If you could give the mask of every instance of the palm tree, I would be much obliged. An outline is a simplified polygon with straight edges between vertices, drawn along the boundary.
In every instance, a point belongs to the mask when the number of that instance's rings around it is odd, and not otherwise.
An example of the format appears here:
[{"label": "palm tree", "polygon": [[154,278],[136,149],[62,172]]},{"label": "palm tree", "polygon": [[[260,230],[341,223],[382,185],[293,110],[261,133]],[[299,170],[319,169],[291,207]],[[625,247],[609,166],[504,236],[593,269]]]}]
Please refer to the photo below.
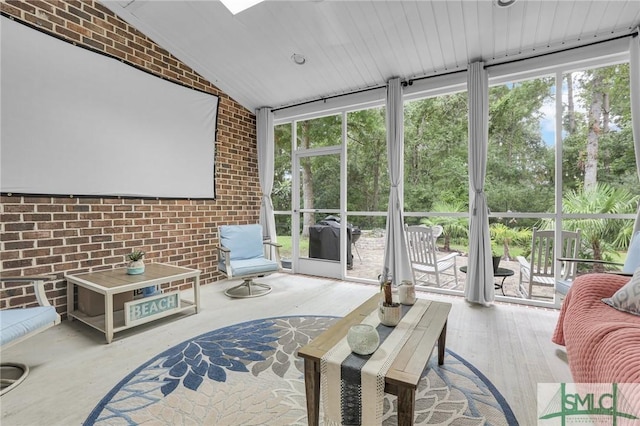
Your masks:
[{"label": "palm tree", "polygon": [[511,228],[502,223],[494,223],[490,225],[490,232],[492,240],[497,243],[502,244],[504,252],[503,257],[506,260],[514,260],[510,255],[509,246],[512,242],[525,241],[530,241],[532,236],[532,230],[515,228]]},{"label": "palm tree", "polygon": [[[468,222],[467,218],[461,217],[446,217],[434,217],[430,220],[422,220],[423,224],[432,225],[439,225],[443,227],[444,244],[443,249],[445,251],[451,251],[450,247],[451,239],[459,237],[468,237]],[[445,212],[449,213],[456,212],[462,212],[466,211],[466,205],[462,202],[447,202],[442,201],[434,203],[433,212]]]},{"label": "palm tree", "polygon": [[[569,219],[563,222],[563,228],[574,230],[580,229],[583,243],[586,243],[587,248],[586,257],[596,260],[613,260],[612,253],[617,250],[622,250],[628,247],[632,233],[633,225],[633,220],[587,218],[585,219]],[[633,194],[624,187],[616,188],[599,182],[595,187],[576,191],[570,191],[563,199],[563,212],[569,214],[615,214],[636,213],[639,197]],[[603,264],[596,264],[593,271],[603,271]]]}]

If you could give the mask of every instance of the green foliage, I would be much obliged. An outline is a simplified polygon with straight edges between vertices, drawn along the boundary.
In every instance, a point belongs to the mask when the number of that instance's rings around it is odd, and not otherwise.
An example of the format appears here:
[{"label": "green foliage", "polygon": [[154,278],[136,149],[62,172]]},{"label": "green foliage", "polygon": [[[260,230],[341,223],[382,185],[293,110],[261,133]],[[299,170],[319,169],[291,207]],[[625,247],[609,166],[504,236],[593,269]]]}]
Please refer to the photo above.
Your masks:
[{"label": "green foliage", "polygon": [[138,250],[137,250],[127,255],[127,259],[131,261],[137,261],[142,260],[145,254],[145,252]]},{"label": "green foliage", "polygon": [[441,201],[452,203],[461,202],[466,204],[468,199],[467,122],[467,99],[465,92],[408,102],[405,105],[405,160],[404,167],[405,211],[433,211],[434,202]]},{"label": "green foliage", "polygon": [[[444,247],[443,247],[445,251],[450,251],[451,240],[453,239],[462,237],[467,238],[468,236],[468,219],[463,217],[439,216],[435,216],[430,219],[423,220],[422,223],[428,225],[439,225],[443,227]],[[466,203],[460,202],[461,201],[455,202],[438,201],[433,206],[433,212],[445,212],[450,213],[467,211]]]},{"label": "green foliage", "polygon": [[541,109],[545,102],[553,99],[552,91],[553,80],[548,77],[494,87],[490,89],[490,105],[489,144],[485,185],[489,207],[492,211],[539,212],[552,212],[554,197],[553,173],[554,167],[554,147],[546,146],[540,133]]},{"label": "green foliage", "polygon": [[[292,171],[292,144],[301,150],[336,146],[342,143],[343,119],[346,115],[346,156],[347,208],[348,212],[383,212],[387,210],[390,185],[386,141],[385,107],[379,107],[306,120],[275,126],[275,176],[272,196],[275,210],[289,211],[292,207],[293,173],[300,173],[303,207],[319,209],[340,207],[340,170],[337,155],[326,155],[307,160],[301,158],[300,170]],[[489,208],[495,212],[555,212],[555,146],[544,140],[541,125],[546,107],[554,103],[557,90],[553,78],[546,77],[491,87],[489,91],[489,140],[486,169],[485,191]],[[409,212],[467,212],[469,195],[467,93],[461,92],[406,102],[404,108],[404,211]],[[586,139],[589,127],[586,111],[598,90],[609,98],[609,125],[599,137],[598,160],[598,181],[613,188],[627,188],[627,195],[615,193],[634,208],[640,194],[631,128],[628,64],[624,64],[567,74],[563,84],[571,77],[575,107],[572,114],[566,109],[561,119],[564,128],[562,156],[564,203],[571,203],[571,197],[582,192],[586,157]],[[467,239],[468,219],[445,216],[430,217],[429,223],[443,225],[445,246]],[[627,226],[618,226],[599,238],[603,247],[611,243],[613,251],[619,249],[630,236]],[[528,232],[537,219],[517,218],[504,225],[510,233]],[[357,225],[363,229],[384,228],[385,216],[357,216]],[[525,251],[530,242],[530,234],[520,243],[513,234],[500,240],[503,248],[522,243]],[[277,215],[278,235],[291,232],[291,218]],[[598,206],[586,204],[581,213],[599,213]],[[586,223],[575,223],[586,233]],[[291,143],[294,124],[297,141]],[[418,222],[420,217],[406,220]],[[570,204],[565,211],[574,209]]]},{"label": "green foliage", "polygon": [[385,108],[375,108],[352,112],[347,115],[347,195],[348,209],[352,211],[383,211],[387,210],[390,183],[388,172],[385,117]]},{"label": "green foliage", "polygon": [[[570,219],[563,222],[563,228],[571,230],[581,229],[581,239],[594,259],[602,259],[607,253],[626,248],[630,242],[633,226],[633,220],[605,219],[588,218],[586,219]],[[616,188],[606,184],[598,184],[595,188],[576,191],[571,191],[566,194],[563,200],[564,213],[576,214],[583,213],[614,214],[635,213],[638,205],[639,196],[632,194],[627,188]]]},{"label": "green foliage", "polygon": [[[511,259],[513,258],[510,252],[510,245],[513,243],[518,243],[525,244],[531,240],[532,232],[530,229],[522,229],[515,227],[510,227],[502,223],[497,222],[490,225],[490,233],[492,241],[492,251],[496,256],[498,255],[502,256],[506,259]],[[498,247],[502,245],[502,250]]]}]

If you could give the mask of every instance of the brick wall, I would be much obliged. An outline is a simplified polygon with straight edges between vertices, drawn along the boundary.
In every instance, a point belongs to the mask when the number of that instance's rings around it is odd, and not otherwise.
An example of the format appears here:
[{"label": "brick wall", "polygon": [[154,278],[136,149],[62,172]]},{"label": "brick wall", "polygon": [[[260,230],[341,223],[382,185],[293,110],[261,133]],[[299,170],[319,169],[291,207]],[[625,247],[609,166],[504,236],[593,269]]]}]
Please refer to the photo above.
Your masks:
[{"label": "brick wall", "polygon": [[[216,200],[168,200],[2,196],[0,203],[1,268],[3,275],[53,274],[58,278],[46,284],[47,294],[59,313],[66,313],[66,283],[63,274],[108,269],[125,265],[125,255],[136,249],[144,250],[146,262],[161,262],[201,269],[201,284],[213,283],[222,277],[217,270],[217,225],[232,223],[256,223],[259,219],[260,192],[258,181],[255,116],[134,28],[125,23],[97,1],[8,1],[0,3],[0,10],[5,14],[69,41],[118,58],[170,80],[219,96],[218,135],[216,146]],[[0,290],[0,309],[35,305],[31,287],[12,283],[2,283]]]}]

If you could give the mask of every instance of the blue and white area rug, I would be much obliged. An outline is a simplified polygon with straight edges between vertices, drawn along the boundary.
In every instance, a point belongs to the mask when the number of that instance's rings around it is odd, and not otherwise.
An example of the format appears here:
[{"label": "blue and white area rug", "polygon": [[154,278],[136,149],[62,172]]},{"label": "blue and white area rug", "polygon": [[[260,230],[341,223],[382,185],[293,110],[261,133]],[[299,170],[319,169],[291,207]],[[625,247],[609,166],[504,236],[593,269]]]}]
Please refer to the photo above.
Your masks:
[{"label": "blue and white area rug", "polygon": [[[303,360],[296,356],[297,351],[325,330],[338,319],[333,317],[292,316],[251,321],[215,330],[186,341],[160,354],[135,370],[114,387],[94,409],[86,420],[84,425],[134,425],[138,424],[171,425],[307,425],[303,367]],[[514,415],[504,398],[484,375],[458,355],[447,350],[444,366],[437,366],[437,353],[433,355],[421,381],[416,396],[416,425],[518,425]],[[384,424],[397,425],[395,396],[385,395]]]}]

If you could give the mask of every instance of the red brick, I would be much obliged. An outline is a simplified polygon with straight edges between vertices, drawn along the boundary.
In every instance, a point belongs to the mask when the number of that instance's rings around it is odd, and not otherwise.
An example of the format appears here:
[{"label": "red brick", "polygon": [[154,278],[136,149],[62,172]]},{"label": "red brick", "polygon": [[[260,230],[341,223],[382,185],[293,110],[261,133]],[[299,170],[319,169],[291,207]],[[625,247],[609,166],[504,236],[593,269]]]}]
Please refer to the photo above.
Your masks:
[{"label": "red brick", "polygon": [[89,257],[88,253],[72,253],[74,254],[69,254],[64,256],[64,261],[68,262],[71,261],[75,261],[88,259]]},{"label": "red brick", "polygon": [[15,222],[19,222],[21,219],[21,215],[19,214],[1,214],[0,216],[0,220],[2,223]]},{"label": "red brick", "polygon": [[4,206],[4,210],[6,213],[23,212],[33,212],[35,206],[31,205],[11,204],[5,204]]},{"label": "red brick", "polygon": [[21,239],[20,237],[20,233],[18,232],[13,232],[11,233],[4,233],[0,234],[0,241],[16,241]]},{"label": "red brick", "polygon": [[63,259],[62,256],[50,256],[48,257],[41,258],[37,258],[35,259],[37,265],[50,264],[62,262]]},{"label": "red brick", "polygon": [[85,244],[83,245],[82,245],[78,248],[82,251],[94,251],[99,250],[102,248],[101,244]]},{"label": "red brick", "polygon": [[44,239],[51,238],[52,234],[51,231],[26,231],[22,233],[22,238],[25,239]]},{"label": "red brick", "polygon": [[17,259],[19,260],[15,260],[3,261],[2,264],[4,270],[17,268],[21,268],[28,267],[33,265],[33,263],[32,259]]},{"label": "red brick", "polygon": [[103,258],[111,255],[111,251],[109,250],[103,250],[99,251],[94,251],[90,253],[90,257],[93,259],[98,258]]},{"label": "red brick", "polygon": [[82,229],[80,230],[80,234],[84,236],[89,236],[102,234],[102,232],[100,228],[90,228],[88,229]]},{"label": "red brick", "polygon": [[68,221],[65,225],[69,228],[86,228],[88,227],[90,222],[88,221]]},{"label": "red brick", "polygon": [[40,212],[61,212],[65,209],[63,205],[49,204],[41,204],[36,206],[37,211]]},{"label": "red brick", "polygon": [[33,241],[26,241],[8,242],[4,243],[4,249],[7,250],[15,250],[33,248],[35,245],[36,240],[31,240]]},{"label": "red brick", "polygon": [[78,266],[78,262],[69,262],[65,263],[57,264],[53,265],[53,270],[54,272],[65,271],[79,267]]},{"label": "red brick", "polygon": [[37,246],[40,247],[50,247],[62,245],[65,241],[62,239],[43,239],[37,241]]},{"label": "red brick", "polygon": [[90,238],[86,237],[75,237],[73,238],[68,238],[65,240],[67,245],[81,244],[85,244],[90,242]]},{"label": "red brick", "polygon": [[52,254],[63,254],[74,253],[78,252],[79,248],[76,246],[65,246],[63,247],[54,247],[52,250]]},{"label": "red brick", "polygon": [[65,237],[73,237],[78,236],[78,230],[76,229],[71,229],[69,230],[66,229],[62,230],[57,230],[53,231],[53,236],[54,238]]},{"label": "red brick", "polygon": [[[40,249],[24,250],[22,255],[26,258],[38,257],[45,256],[49,256],[51,252],[51,249],[46,248],[42,248]],[[3,256],[4,258],[4,253]]]}]

